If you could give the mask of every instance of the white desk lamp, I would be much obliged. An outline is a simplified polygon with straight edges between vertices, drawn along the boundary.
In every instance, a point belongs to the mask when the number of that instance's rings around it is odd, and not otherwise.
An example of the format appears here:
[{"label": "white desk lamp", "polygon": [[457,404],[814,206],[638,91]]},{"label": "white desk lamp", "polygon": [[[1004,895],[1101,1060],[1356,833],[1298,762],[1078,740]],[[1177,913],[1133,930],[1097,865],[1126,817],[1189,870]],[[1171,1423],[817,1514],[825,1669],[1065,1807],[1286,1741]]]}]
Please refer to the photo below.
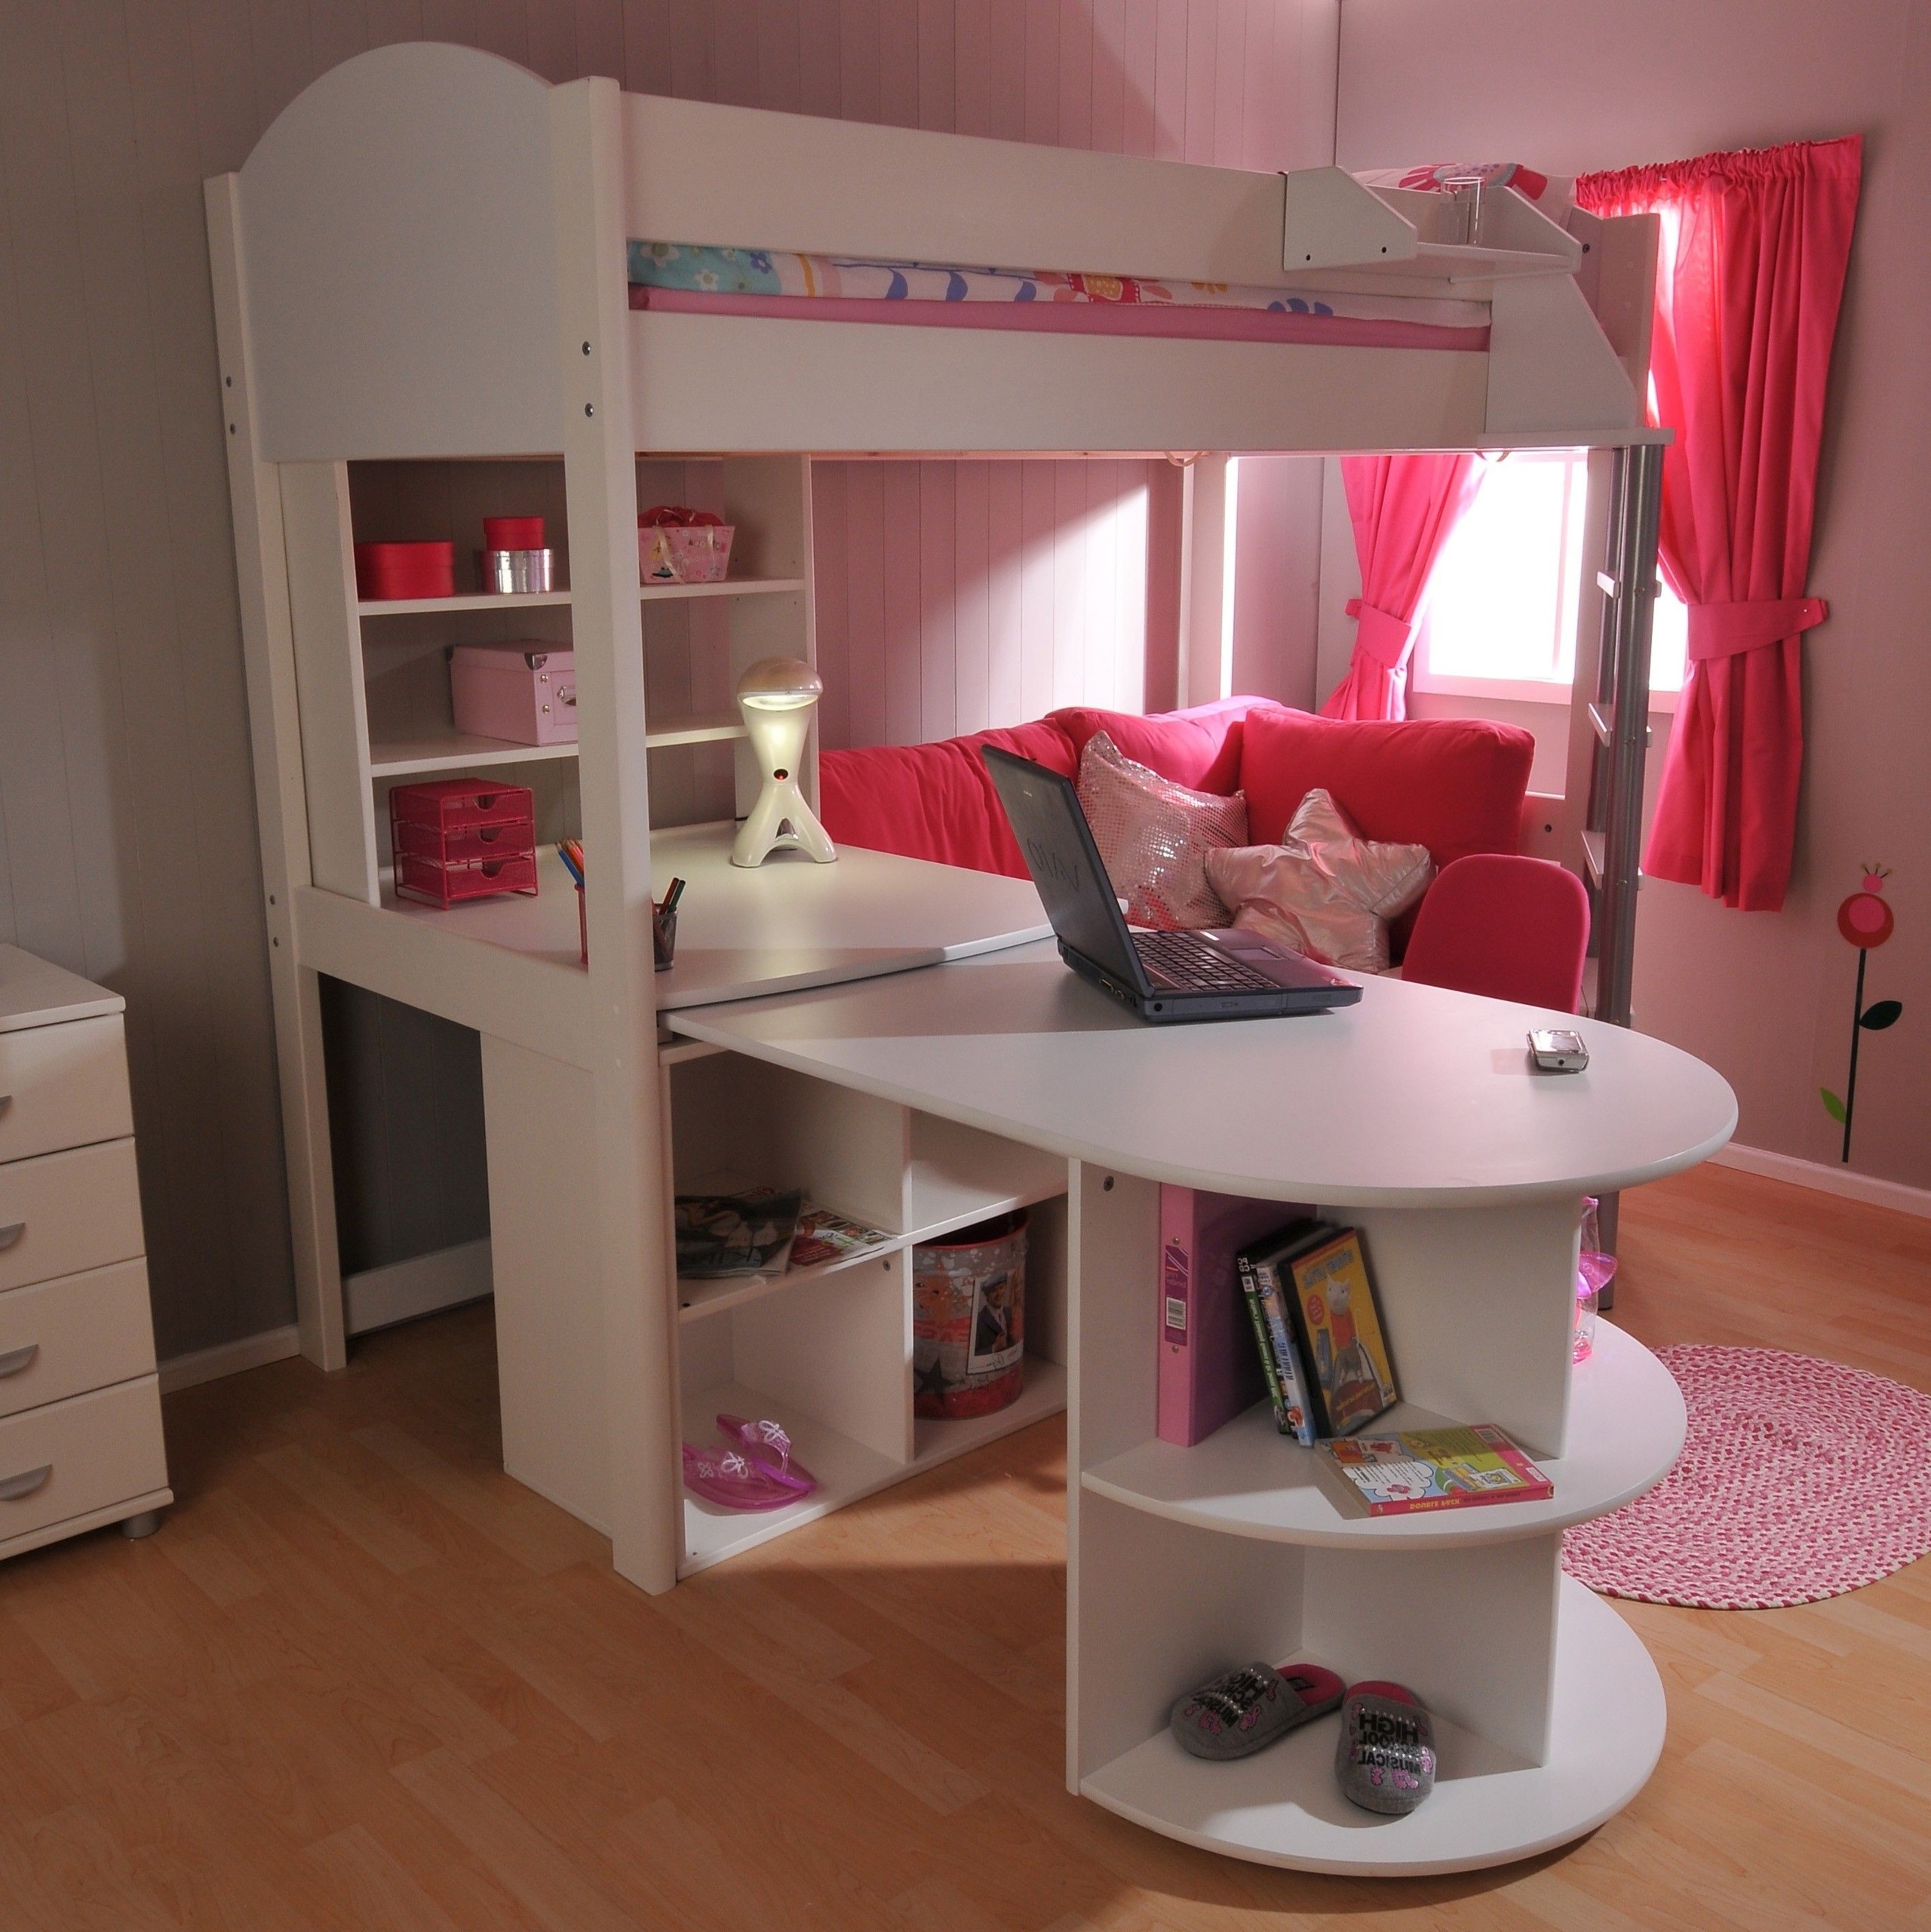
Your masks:
[{"label": "white desk lamp", "polygon": [[823,691],[822,680],[812,667],[800,659],[776,656],[753,663],[737,680],[736,696],[762,779],[761,792],[738,833],[730,855],[735,866],[757,868],[775,849],[798,849],[819,864],[832,862],[837,856],[835,847],[803,794],[796,775],[815,706]]}]

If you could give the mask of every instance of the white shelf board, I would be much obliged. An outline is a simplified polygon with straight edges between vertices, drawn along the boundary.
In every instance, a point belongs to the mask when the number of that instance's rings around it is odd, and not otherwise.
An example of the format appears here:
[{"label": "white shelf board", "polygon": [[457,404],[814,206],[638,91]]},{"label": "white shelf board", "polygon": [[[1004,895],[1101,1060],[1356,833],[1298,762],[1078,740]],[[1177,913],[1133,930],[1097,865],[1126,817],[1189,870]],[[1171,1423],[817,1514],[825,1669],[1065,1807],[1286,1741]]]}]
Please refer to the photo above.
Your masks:
[{"label": "white shelf board", "polygon": [[[370,777],[383,778],[437,771],[465,769],[536,761],[574,760],[579,756],[577,742],[535,745],[453,732],[412,739],[370,742]],[[667,718],[661,726],[646,729],[646,744],[651,749],[693,744],[735,740],[748,736],[741,717],[734,712]]]},{"label": "white shelf board", "polygon": [[[569,606],[573,595],[567,588],[541,593],[469,593],[427,598],[361,600],[357,604],[358,615],[364,617]],[[720,582],[700,584],[659,583],[640,585],[640,597],[645,601],[686,600],[787,593],[805,588],[803,578],[729,578]]]},{"label": "white shelf board", "polygon": [[646,724],[646,744],[651,749],[677,745],[735,740],[748,736],[741,715],[735,711],[668,718],[656,725]]},{"label": "white shelf board", "polygon": [[[1064,1162],[1014,1143],[998,1143],[932,1117],[915,1117],[905,1196],[910,1226],[904,1233],[889,1234],[864,1253],[781,1273],[703,1279],[679,1278],[680,1321],[692,1321],[898,1253],[1001,1214],[1065,1193],[1068,1180]],[[922,1126],[938,1131],[922,1136]]]},{"label": "white shelf board", "polygon": [[909,1245],[915,1237],[886,1234],[875,1246],[820,1264],[770,1273],[704,1278],[679,1276],[677,1282],[680,1321],[690,1322],[744,1305],[776,1292],[805,1287],[825,1277],[870,1264],[876,1266]]},{"label": "white shelf board", "polygon": [[[1276,1542],[1356,1548],[1468,1547],[1540,1534],[1601,1515],[1643,1493],[1666,1473],[1681,1449],[1686,1424],[1681,1393],[1668,1370],[1639,1343],[1604,1322],[1591,1359],[1573,1370],[1567,1455],[1537,1461],[1555,1484],[1550,1500],[1451,1509],[1380,1518],[1352,1518],[1339,1511],[1316,1479],[1314,1452],[1278,1433],[1264,1401],[1190,1449],[1156,1440],[1144,1442],[1085,1473],[1082,1485],[1122,1504],[1199,1527]],[[1452,1421],[1402,1403],[1365,1433],[1432,1427]]]},{"label": "white shelf board", "polygon": [[714,583],[650,583],[640,585],[640,595],[644,602],[738,597],[783,593],[803,590],[806,583],[802,578],[730,578]]},{"label": "white shelf board", "polygon": [[1029,1354],[1024,1387],[1018,1401],[991,1415],[959,1421],[917,1421],[915,1454],[909,1463],[892,1461],[788,1405],[734,1382],[710,1388],[683,1400],[684,1437],[701,1445],[715,1439],[714,1415],[720,1412],[778,1420],[791,1436],[795,1457],[818,1479],[820,1487],[809,1497],[780,1510],[761,1513],[726,1511],[683,1491],[685,1547],[678,1572],[680,1578],[747,1550],[884,1488],[1061,1411],[1066,1407],[1067,1372],[1061,1365]]},{"label": "white shelf board", "polygon": [[1561,1581],[1550,1752],[1543,1765],[1532,1765],[1437,1716],[1438,1784],[1422,1806],[1405,1817],[1382,1817],[1355,1808],[1340,1793],[1333,1767],[1338,1717],[1317,1719],[1253,1757],[1223,1764],[1193,1758],[1165,1730],[1082,1780],[1083,1795],[1137,1823],[1202,1848],[1279,1866],[1360,1875],[1417,1875],[1478,1869],[1531,1856],[1579,1838],[1621,1809],[1646,1781],[1662,1750],[1666,1716],[1663,1691],[1654,1666],[1638,1639],[1612,1608],[1566,1577]]},{"label": "white shelf board", "polygon": [[576,742],[535,745],[454,732],[414,739],[370,742],[370,777],[377,778],[540,761],[576,759],[579,751]]},{"label": "white shelf board", "polygon": [[529,608],[566,606],[571,603],[571,592],[566,588],[540,593],[473,593],[434,597],[359,600],[357,607],[358,616],[364,617],[419,614],[426,613]]},{"label": "white shelf board", "polygon": [[927,1239],[1002,1213],[1063,1194],[1068,1189],[1067,1162],[1061,1156],[966,1128],[937,1116],[915,1112],[912,1117],[910,1157],[904,1180],[907,1219],[921,1230],[916,1239]]}]

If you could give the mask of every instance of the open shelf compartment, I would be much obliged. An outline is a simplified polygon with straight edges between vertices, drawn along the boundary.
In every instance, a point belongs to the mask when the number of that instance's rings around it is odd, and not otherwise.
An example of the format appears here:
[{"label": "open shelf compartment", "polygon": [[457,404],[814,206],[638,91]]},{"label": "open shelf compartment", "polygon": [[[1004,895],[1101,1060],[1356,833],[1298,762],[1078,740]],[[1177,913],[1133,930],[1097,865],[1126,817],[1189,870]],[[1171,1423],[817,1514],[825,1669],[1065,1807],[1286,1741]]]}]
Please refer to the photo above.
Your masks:
[{"label": "open shelf compartment", "polygon": [[[680,1283],[677,1331],[683,1438],[700,1445],[713,1440],[719,1411],[780,1421],[820,1486],[810,1497],[772,1513],[729,1512],[685,1493],[681,1574],[723,1559],[851,1501],[1061,1410],[1067,1402],[1065,1162],[772,1064],[724,1052],[669,1061],[662,1071],[667,1130],[678,1190],[716,1192],[743,1178],[790,1187],[884,1235],[877,1249],[781,1275]],[[913,1248],[1020,1206],[1028,1209],[1024,1389],[1016,1401],[990,1415],[951,1421],[915,1417],[912,1378]]]}]

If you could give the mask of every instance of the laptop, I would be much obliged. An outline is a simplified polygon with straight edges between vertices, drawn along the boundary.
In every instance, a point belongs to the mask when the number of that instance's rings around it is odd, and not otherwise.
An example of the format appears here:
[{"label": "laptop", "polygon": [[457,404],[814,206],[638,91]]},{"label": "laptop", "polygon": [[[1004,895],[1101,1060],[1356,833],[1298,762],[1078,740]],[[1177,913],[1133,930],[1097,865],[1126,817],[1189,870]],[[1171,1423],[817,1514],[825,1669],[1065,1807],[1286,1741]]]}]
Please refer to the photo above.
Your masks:
[{"label": "laptop", "polygon": [[1068,966],[1150,1022],[1157,1024],[1310,1013],[1359,1002],[1362,989],[1334,972],[1252,933],[1234,928],[1135,933],[1126,923],[1072,782],[1048,768],[990,746],[981,751]]}]

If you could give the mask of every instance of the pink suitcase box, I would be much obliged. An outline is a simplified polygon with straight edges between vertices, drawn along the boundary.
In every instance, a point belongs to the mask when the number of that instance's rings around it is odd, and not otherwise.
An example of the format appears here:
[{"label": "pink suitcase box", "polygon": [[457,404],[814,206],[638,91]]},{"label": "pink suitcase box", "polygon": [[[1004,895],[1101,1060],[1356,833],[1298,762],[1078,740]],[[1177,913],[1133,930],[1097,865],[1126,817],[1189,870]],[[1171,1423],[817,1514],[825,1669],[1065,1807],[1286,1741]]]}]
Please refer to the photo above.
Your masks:
[{"label": "pink suitcase box", "polygon": [[460,733],[536,746],[575,742],[579,739],[573,652],[540,642],[457,646],[452,652],[450,663],[452,707],[456,728]]},{"label": "pink suitcase box", "polygon": [[726,577],[735,530],[712,513],[674,505],[657,505],[640,514],[638,535],[640,579],[644,585],[671,582],[692,584],[723,582]]}]

